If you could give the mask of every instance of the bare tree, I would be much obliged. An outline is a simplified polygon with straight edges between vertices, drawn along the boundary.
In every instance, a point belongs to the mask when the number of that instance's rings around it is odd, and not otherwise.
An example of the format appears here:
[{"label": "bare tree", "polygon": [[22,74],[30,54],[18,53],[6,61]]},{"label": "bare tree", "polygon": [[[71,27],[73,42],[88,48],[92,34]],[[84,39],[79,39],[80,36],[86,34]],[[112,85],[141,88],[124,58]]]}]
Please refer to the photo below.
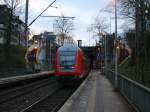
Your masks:
[{"label": "bare tree", "polygon": [[91,31],[95,34],[93,35],[100,38],[98,39],[101,40],[101,38],[104,32],[106,32],[106,30],[107,30],[109,26],[107,22],[107,19],[104,17],[96,17],[94,20],[94,24],[91,24],[91,29],[90,27]]},{"label": "bare tree", "polygon": [[135,16],[136,18],[135,14],[136,8],[135,10],[136,6],[136,0],[119,0],[118,5],[118,10],[119,14],[123,16],[123,17],[130,18],[134,20],[136,19]]},{"label": "bare tree", "polygon": [[[144,82],[144,67],[146,62],[147,64],[148,56],[148,47],[147,40],[148,42],[148,37],[146,37],[146,33],[149,33],[144,29],[146,29],[145,27],[146,25],[145,24],[147,19],[150,19],[150,0],[118,0],[117,3],[117,9],[118,15],[122,17],[124,19],[133,23],[131,24],[135,26],[134,28],[135,32],[126,32],[129,34],[134,34],[134,39],[133,43],[134,41],[135,56],[134,56],[135,58],[136,74],[139,78],[140,75],[142,82]],[[108,7],[106,7],[105,11],[108,12],[113,13],[112,8]],[[129,36],[129,38],[133,38],[133,37]],[[130,41],[131,39],[127,40]]]},{"label": "bare tree", "polygon": [[146,37],[145,22],[148,19],[150,19],[150,13],[149,15],[150,9],[150,1],[148,0],[119,0],[119,8],[118,10],[120,15],[124,15],[122,16],[129,18],[133,21],[134,21],[135,25],[135,32],[136,30],[134,43],[135,45],[135,56],[136,64],[135,62],[136,70],[136,77],[142,81],[144,84],[144,67],[148,61],[148,47],[147,40],[148,42],[148,37]]},{"label": "bare tree", "polygon": [[22,0],[3,0],[3,3],[7,5],[11,10],[13,14],[19,13],[17,12],[20,11],[21,7],[22,7],[21,2],[22,4]]},{"label": "bare tree", "polygon": [[5,47],[5,51],[6,59],[8,59],[9,58],[10,46],[12,35],[12,24],[14,20],[15,15],[14,17],[14,15],[19,13],[21,9],[21,6],[22,0],[1,0],[1,3],[6,4],[9,9],[7,22],[5,23],[7,23],[6,26],[7,26],[6,35]]},{"label": "bare tree", "polygon": [[6,45],[9,46],[10,44],[11,38],[12,26],[13,16],[17,13],[19,12],[20,8],[21,0],[3,0],[4,4],[6,4],[10,9],[10,13],[8,14],[8,18],[7,31],[6,41]]},{"label": "bare tree", "polygon": [[72,31],[73,29],[74,31],[74,26],[73,22],[69,19],[65,18],[63,16],[58,18],[57,18],[54,23],[55,27],[54,25],[55,29],[55,30],[57,34],[60,38],[59,40],[63,43],[61,44],[64,44],[64,40],[66,39],[70,39],[68,38],[72,36],[70,36]]},{"label": "bare tree", "polygon": [[95,19],[95,20],[93,28],[95,35],[96,33],[98,37],[99,36],[103,33],[101,32],[106,32],[106,30],[107,30],[109,26],[107,22],[107,19],[104,17],[98,17],[96,18]]}]

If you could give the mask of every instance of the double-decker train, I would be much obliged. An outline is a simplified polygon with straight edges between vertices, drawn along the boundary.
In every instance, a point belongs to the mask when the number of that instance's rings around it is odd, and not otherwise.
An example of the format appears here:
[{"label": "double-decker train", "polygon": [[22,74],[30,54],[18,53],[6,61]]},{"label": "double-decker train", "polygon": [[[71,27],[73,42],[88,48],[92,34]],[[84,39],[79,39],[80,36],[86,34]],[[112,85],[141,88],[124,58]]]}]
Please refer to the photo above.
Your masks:
[{"label": "double-decker train", "polygon": [[73,44],[66,44],[62,46],[57,49],[56,54],[55,75],[57,79],[61,82],[68,82],[72,81],[71,82],[76,80],[80,80],[87,76],[89,71],[90,71],[90,62],[88,58],[78,46]]}]

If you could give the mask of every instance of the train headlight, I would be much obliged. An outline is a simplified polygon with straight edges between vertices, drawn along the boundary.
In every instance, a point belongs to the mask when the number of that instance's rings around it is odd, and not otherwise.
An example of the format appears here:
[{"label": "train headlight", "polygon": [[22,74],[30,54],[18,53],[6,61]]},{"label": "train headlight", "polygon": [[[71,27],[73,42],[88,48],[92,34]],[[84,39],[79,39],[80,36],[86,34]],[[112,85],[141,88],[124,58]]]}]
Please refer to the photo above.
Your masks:
[{"label": "train headlight", "polygon": [[75,67],[73,66],[70,68],[75,69]]}]

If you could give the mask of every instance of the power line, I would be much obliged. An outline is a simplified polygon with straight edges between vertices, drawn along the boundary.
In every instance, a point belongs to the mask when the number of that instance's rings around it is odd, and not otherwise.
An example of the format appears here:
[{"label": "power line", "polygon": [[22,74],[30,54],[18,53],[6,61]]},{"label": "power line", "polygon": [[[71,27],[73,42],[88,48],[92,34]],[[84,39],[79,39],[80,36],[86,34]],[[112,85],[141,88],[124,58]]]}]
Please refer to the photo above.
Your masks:
[{"label": "power line", "polygon": [[46,7],[45,10],[44,10],[34,19],[33,20],[28,26],[28,27],[32,25],[44,12],[56,2],[56,0],[54,0],[51,4]]},{"label": "power line", "polygon": [[40,16],[43,17],[48,17],[57,18],[58,17],[66,19],[68,18],[69,19],[75,19],[75,17],[71,17],[63,16]]}]

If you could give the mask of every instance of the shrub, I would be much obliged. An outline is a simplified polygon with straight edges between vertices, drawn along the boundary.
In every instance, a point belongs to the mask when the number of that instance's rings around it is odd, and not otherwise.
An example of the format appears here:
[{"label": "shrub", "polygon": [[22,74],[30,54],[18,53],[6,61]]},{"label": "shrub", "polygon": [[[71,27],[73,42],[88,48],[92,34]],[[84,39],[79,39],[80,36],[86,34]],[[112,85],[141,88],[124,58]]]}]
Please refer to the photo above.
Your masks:
[{"label": "shrub", "polygon": [[26,63],[25,60],[25,56],[26,48],[25,48],[22,46],[16,45],[18,46],[11,45],[9,52],[9,59],[4,58],[6,57],[5,52],[5,50],[4,45],[0,45],[0,67],[3,68],[24,68]]}]

